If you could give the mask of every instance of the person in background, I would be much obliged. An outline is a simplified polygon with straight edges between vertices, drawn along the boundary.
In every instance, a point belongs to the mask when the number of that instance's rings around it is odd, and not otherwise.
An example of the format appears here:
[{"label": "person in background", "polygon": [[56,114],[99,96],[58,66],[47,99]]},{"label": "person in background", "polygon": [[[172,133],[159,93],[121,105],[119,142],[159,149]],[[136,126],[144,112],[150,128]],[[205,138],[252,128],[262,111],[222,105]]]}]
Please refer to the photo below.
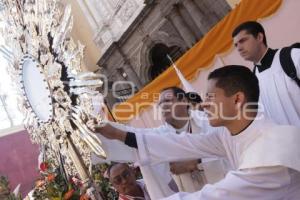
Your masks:
[{"label": "person in background", "polygon": [[[201,97],[195,93],[185,93],[185,91],[177,87],[170,87],[164,89],[160,92],[160,96],[158,105],[161,107],[165,124],[160,127],[163,133],[170,132],[178,134],[183,133],[194,134],[205,133],[211,128],[208,123],[205,113],[196,109],[200,107]],[[207,160],[195,159],[195,160],[176,162],[170,162],[170,169],[173,174],[173,177],[180,191],[185,192],[194,192],[199,190],[207,183],[213,183],[222,179],[226,175],[224,162],[216,160]],[[190,108],[195,106],[196,110]]]},{"label": "person in background", "polygon": [[260,94],[260,102],[263,106],[262,108],[268,118],[270,118],[279,124],[288,125],[292,125],[300,127],[300,79],[299,81],[300,73],[300,44],[295,44],[287,48],[279,49],[272,49],[268,47],[264,28],[260,23],[253,21],[247,21],[236,27],[232,33],[233,41],[234,39],[234,45],[240,54],[245,60],[253,62],[254,66],[254,72],[259,80]]},{"label": "person in background", "polygon": [[146,185],[145,185],[143,180],[142,179],[138,180],[136,180],[135,174],[132,168],[130,168],[128,164],[122,163],[115,163],[108,167],[107,174],[110,182],[119,194],[119,200],[150,200],[150,197],[147,190]]}]

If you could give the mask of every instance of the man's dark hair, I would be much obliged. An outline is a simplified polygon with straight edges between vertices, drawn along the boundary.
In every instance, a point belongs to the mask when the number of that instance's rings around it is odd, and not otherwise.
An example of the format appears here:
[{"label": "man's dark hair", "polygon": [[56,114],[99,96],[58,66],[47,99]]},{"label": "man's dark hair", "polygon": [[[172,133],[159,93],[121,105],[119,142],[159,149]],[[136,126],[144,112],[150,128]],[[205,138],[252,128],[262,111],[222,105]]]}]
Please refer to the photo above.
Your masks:
[{"label": "man's dark hair", "polygon": [[[244,93],[247,100],[247,102],[252,102],[256,104],[258,102],[259,98],[259,85],[257,77],[254,75],[250,69],[244,66],[236,65],[228,65],[221,68],[215,70],[209,74],[208,79],[208,80],[213,79],[217,80],[216,81],[216,87],[221,88],[224,90],[226,96],[230,96],[238,92],[242,92]],[[257,108],[257,106],[254,107]]]},{"label": "man's dark hair", "polygon": [[168,87],[161,90],[160,92],[163,92],[167,90],[172,90],[174,96],[180,101],[185,97],[186,97],[186,94],[184,90],[178,87],[174,86],[170,87]]},{"label": "man's dark hair", "polygon": [[187,92],[186,95],[187,99],[192,103],[198,104],[199,103],[203,102],[201,97],[198,93],[194,92]]},{"label": "man's dark hair", "polygon": [[255,21],[249,21],[245,22],[236,27],[232,33],[232,37],[234,37],[242,31],[244,30],[249,34],[253,35],[256,39],[258,35],[260,33],[262,33],[264,38],[263,37],[263,42],[267,47],[267,42],[264,28],[263,27],[261,24]]},{"label": "man's dark hair", "polygon": [[168,87],[161,90],[161,92],[168,90],[172,90],[174,96],[180,101],[184,98],[182,97],[186,97],[189,102],[194,103],[201,103],[202,101],[201,97],[200,96],[200,95],[195,92],[186,92],[182,89],[178,87],[174,86],[170,87]]}]

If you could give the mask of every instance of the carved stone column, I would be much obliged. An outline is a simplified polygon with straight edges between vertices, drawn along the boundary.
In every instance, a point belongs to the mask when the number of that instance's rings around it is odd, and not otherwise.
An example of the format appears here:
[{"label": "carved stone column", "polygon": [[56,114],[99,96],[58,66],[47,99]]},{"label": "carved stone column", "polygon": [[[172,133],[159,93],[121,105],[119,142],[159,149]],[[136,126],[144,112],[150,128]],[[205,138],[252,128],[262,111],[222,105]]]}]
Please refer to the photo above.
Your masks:
[{"label": "carved stone column", "polygon": [[83,12],[84,15],[87,19],[93,31],[96,32],[96,30],[98,26],[97,20],[94,18],[93,14],[88,7],[87,3],[83,0],[77,0],[77,2],[79,6]]},{"label": "carved stone column", "polygon": [[137,75],[137,74],[130,64],[129,61],[130,60],[125,60],[124,67],[123,65],[124,72],[128,75],[128,79],[132,81],[133,81],[133,82],[138,89],[141,89],[142,88],[142,84],[138,76]]},{"label": "carved stone column", "polygon": [[88,0],[90,1],[83,1],[87,7],[90,12],[91,12],[92,16],[94,19],[96,21],[100,19],[102,19],[101,13],[97,10],[97,8],[93,3],[95,2]]},{"label": "carved stone column", "polygon": [[129,60],[120,47],[116,42],[117,49],[121,55],[124,61],[123,69],[124,71],[127,75],[129,80],[133,82],[138,89],[142,88],[143,85],[142,84],[136,72],[133,68]]},{"label": "carved stone column", "polygon": [[205,19],[205,17],[201,12],[198,7],[193,0],[184,0],[183,3],[184,6],[188,11],[194,22],[200,30],[203,36],[208,30],[208,27],[206,22],[204,21],[207,20],[207,16]]},{"label": "carved stone column", "polygon": [[196,39],[192,32],[188,27],[186,23],[185,23],[183,19],[180,15],[177,4],[176,6],[175,4],[174,8],[167,17],[167,18],[174,26],[179,33],[180,35],[183,39],[188,47],[190,48],[196,43]]}]

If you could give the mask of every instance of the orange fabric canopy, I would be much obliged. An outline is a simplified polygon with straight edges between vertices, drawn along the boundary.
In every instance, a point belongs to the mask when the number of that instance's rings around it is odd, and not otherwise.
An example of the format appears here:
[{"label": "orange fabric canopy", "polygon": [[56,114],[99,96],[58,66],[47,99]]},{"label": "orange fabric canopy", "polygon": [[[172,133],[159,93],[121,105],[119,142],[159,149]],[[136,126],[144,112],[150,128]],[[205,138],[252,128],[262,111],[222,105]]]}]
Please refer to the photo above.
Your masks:
[{"label": "orange fabric canopy", "polygon": [[[245,21],[251,20],[255,20],[266,17],[272,14],[280,7],[282,0],[243,0],[240,4],[225,17],[215,26],[192,48],[183,55],[176,63],[176,64],[186,78],[190,79],[194,77],[199,69],[206,67],[213,61],[215,55],[222,53],[230,49],[232,45],[231,33],[236,26]],[[173,67],[170,67],[153,81],[142,89],[134,96],[125,102],[114,107],[113,113],[117,121],[129,121],[133,117],[151,105],[154,101],[161,89],[171,86],[180,85],[180,82]]]}]

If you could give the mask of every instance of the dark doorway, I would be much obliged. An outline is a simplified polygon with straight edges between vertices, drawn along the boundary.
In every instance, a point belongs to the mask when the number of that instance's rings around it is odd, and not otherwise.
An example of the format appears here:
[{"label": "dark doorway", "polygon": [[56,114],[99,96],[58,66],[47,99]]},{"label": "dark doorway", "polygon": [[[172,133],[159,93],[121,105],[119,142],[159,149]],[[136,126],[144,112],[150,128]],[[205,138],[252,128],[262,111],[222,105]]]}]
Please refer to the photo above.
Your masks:
[{"label": "dark doorway", "polygon": [[157,43],[150,51],[150,60],[152,61],[152,65],[150,68],[150,72],[149,70],[151,80],[155,79],[156,77],[168,68],[171,64],[167,57],[167,53],[171,57],[174,62],[183,54],[183,52],[180,47],[176,46],[173,46],[169,47],[161,43]]}]

